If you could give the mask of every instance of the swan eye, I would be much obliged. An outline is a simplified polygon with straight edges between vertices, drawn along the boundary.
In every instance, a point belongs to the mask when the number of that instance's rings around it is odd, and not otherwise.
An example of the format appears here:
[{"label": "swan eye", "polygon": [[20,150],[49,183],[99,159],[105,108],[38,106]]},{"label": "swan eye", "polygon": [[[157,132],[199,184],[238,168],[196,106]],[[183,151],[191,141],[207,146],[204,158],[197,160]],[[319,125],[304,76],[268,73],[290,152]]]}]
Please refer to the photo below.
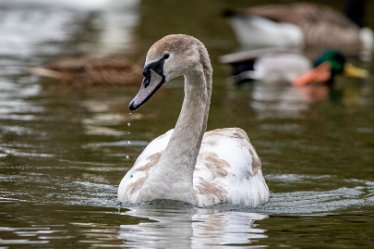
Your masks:
[{"label": "swan eye", "polygon": [[164,53],[163,59],[168,59],[170,56],[169,52],[168,54],[167,52],[165,55]]}]

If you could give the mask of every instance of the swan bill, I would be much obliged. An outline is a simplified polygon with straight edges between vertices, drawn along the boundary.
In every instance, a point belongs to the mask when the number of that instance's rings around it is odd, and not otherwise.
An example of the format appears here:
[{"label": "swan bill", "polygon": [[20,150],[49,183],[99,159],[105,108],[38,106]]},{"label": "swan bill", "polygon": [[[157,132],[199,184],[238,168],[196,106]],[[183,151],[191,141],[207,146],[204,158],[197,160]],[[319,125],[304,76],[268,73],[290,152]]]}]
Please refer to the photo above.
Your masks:
[{"label": "swan bill", "polygon": [[149,100],[153,95],[165,82],[165,77],[160,75],[152,69],[151,70],[150,68],[149,73],[145,74],[140,88],[137,94],[132,100],[129,105],[129,109],[132,111],[137,109]]}]

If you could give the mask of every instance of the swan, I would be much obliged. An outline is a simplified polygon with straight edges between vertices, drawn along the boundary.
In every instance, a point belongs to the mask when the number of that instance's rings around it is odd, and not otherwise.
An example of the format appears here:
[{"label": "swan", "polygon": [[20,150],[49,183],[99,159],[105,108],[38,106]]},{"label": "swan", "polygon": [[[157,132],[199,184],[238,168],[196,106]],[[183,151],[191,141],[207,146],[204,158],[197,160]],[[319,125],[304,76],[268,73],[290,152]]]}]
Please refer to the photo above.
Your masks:
[{"label": "swan", "polygon": [[137,204],[154,200],[167,199],[179,201],[202,207],[220,204],[238,205],[254,207],[266,203],[269,199],[269,191],[261,170],[261,162],[245,131],[239,128],[230,128],[218,129],[206,132],[212,87],[212,69],[208,53],[204,45],[197,39],[191,36],[182,34],[172,34],[164,37],[152,45],[147,54],[143,73],[144,77],[138,93],[129,104],[130,110],[136,110],[141,106],[164,84],[179,76],[183,75],[185,80],[184,87],[185,95],[181,111],[174,129],[169,131],[150,142],[121,181],[118,188],[118,200],[123,203]]},{"label": "swan", "polygon": [[304,55],[298,52],[289,50],[272,48],[273,49],[262,49],[245,51],[228,54],[220,57],[219,61],[224,64],[229,64],[232,68],[232,78],[235,83],[240,83],[253,80],[261,81],[267,83],[289,83],[295,86],[302,86],[317,83],[325,85],[332,86],[335,76],[342,74],[346,76],[361,78],[365,78],[369,75],[367,71],[356,66],[346,61],[346,57],[340,52],[333,50],[326,50],[313,62]]},{"label": "swan", "polygon": [[347,16],[325,5],[310,3],[299,2],[284,4],[269,4],[253,6],[243,10],[226,10],[223,15],[228,18],[229,22],[239,41],[243,46],[250,47],[262,46],[273,47],[303,48],[308,49],[320,50],[319,53],[326,49],[330,49],[342,51],[346,55],[358,55],[364,60],[370,60],[371,55],[374,45],[374,36],[371,28],[363,26],[364,4],[365,0],[349,0],[347,3]]},{"label": "swan", "polygon": [[142,68],[139,66],[123,58],[111,58],[66,58],[49,63],[41,67],[28,68],[28,72],[35,75],[68,83],[75,86],[94,86],[98,85],[103,86],[110,86],[133,85],[137,84],[142,79]]}]

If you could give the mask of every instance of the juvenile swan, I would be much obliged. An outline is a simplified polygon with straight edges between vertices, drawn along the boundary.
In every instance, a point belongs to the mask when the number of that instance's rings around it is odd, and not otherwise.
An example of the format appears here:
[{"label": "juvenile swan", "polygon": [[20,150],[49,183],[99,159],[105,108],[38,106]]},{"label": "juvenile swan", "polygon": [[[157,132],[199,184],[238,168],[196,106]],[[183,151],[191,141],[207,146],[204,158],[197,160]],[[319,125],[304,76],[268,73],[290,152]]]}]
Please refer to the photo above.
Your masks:
[{"label": "juvenile swan", "polygon": [[230,128],[218,129],[206,132],[212,85],[212,69],[208,53],[204,45],[194,37],[181,34],[167,35],[155,43],[148,51],[144,68],[144,78],[139,91],[129,105],[130,110],[136,110],[142,105],[164,84],[179,76],[183,75],[185,79],[184,87],[185,93],[183,105],[178,119],[175,128],[153,140],[138,157],[134,165],[123,178],[118,189],[118,200],[125,203],[140,203],[160,199],[168,199],[181,201],[202,207],[218,204],[227,204],[249,206],[257,206],[269,201],[269,191],[262,174],[261,167],[261,162],[245,131],[238,128]]}]

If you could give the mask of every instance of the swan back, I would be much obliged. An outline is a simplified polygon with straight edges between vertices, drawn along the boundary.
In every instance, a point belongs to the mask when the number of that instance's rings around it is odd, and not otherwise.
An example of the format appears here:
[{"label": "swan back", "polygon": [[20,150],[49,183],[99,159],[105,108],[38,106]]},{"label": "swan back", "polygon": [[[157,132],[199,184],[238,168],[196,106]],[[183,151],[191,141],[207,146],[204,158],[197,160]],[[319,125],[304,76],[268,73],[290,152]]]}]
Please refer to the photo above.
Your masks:
[{"label": "swan back", "polygon": [[234,205],[250,206],[254,207],[266,203],[269,199],[269,191],[262,174],[262,170],[261,161],[257,153],[244,130],[237,128],[225,128],[205,132],[198,159],[195,168],[193,182],[196,201],[199,206],[208,206],[220,203],[224,203]]}]

